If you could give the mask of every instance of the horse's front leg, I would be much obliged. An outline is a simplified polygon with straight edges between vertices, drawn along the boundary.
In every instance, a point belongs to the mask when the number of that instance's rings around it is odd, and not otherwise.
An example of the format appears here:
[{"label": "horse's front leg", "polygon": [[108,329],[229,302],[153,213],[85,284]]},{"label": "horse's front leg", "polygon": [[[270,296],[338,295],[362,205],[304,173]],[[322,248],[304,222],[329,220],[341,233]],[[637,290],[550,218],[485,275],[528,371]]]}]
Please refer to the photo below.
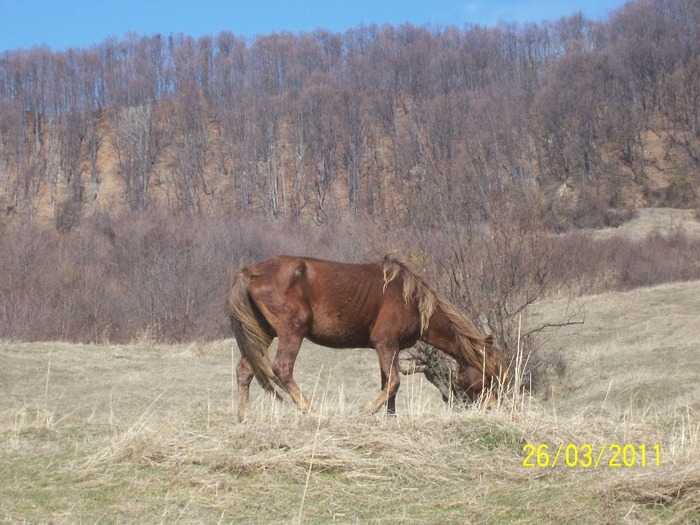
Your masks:
[{"label": "horse's front leg", "polygon": [[398,356],[399,352],[399,348],[398,343],[375,343],[375,347],[378,354],[382,378],[382,389],[375,399],[367,405],[366,411],[373,414],[379,411],[383,406],[387,405],[387,412],[391,414],[395,414],[395,399],[400,383]]},{"label": "horse's front leg", "polygon": [[[396,395],[394,392],[394,395],[390,397],[386,400],[386,410],[387,414],[391,415],[395,415],[396,411],[395,404]],[[386,388],[388,380],[388,376],[387,376],[382,369],[381,374],[381,391],[383,392]]]},{"label": "horse's front leg", "polygon": [[295,335],[284,335],[278,334],[278,348],[275,359],[272,364],[272,370],[279,380],[281,384],[296,404],[302,413],[308,413],[311,409],[310,402],[301,390],[293,377],[294,364],[302,343],[303,337]]}]

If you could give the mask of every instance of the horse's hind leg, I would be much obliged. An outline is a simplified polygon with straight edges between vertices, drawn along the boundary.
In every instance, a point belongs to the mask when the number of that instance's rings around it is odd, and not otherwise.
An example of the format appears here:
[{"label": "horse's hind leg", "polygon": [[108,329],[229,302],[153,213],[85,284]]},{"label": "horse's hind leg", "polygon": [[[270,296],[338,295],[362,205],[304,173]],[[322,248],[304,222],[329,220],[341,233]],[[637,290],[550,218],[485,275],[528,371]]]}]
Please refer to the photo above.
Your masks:
[{"label": "horse's hind leg", "polygon": [[286,336],[278,335],[278,348],[276,356],[272,364],[273,371],[282,385],[299,408],[302,413],[309,412],[311,408],[308,400],[296,382],[293,377],[293,372],[295,361],[299,351],[303,338],[298,336]]},{"label": "horse's hind leg", "polygon": [[[247,406],[249,398],[249,390],[254,374],[253,369],[249,362],[245,357],[241,357],[236,368],[237,383],[238,389],[238,418],[239,422],[243,422],[246,418],[247,414]],[[277,400],[282,401],[282,396],[269,383],[267,386],[263,384],[263,388],[270,394],[275,396]]]},{"label": "horse's hind leg", "polygon": [[237,364],[236,371],[238,394],[238,418],[239,422],[243,422],[246,418],[247,412],[247,405],[249,397],[249,390],[250,384],[254,376],[253,370],[246,358],[242,357]]}]

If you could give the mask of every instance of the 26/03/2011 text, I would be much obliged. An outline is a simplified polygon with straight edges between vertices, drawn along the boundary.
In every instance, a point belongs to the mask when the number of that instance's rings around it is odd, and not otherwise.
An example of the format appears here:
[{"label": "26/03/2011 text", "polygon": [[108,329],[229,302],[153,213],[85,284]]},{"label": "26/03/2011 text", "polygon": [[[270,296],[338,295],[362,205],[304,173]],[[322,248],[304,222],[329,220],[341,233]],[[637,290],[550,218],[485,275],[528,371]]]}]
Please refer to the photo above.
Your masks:
[{"label": "26/03/2011 text", "polygon": [[561,443],[555,448],[547,444],[538,444],[526,443],[522,449],[525,457],[522,463],[523,467],[555,468],[558,464],[571,468],[597,468],[601,467],[618,468],[625,468],[655,466],[661,466],[661,449],[660,445],[604,443],[598,446],[587,443],[581,444]]}]

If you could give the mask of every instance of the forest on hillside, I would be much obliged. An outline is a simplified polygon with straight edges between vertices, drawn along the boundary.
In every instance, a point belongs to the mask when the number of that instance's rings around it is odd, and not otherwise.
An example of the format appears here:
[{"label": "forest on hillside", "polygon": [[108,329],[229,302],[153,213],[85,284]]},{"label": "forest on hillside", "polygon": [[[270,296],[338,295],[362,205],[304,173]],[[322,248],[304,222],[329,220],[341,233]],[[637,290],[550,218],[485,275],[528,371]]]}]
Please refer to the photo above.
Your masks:
[{"label": "forest on hillside", "polygon": [[644,205],[700,209],[700,4],[695,0],[636,0],[598,22],[578,15],[538,24],[502,23],[494,27],[361,26],[345,32],[281,33],[246,39],[229,32],[195,39],[185,35],[132,35],[109,39],[89,49],[22,49],[0,53],[0,337],[20,340],[63,339],[82,341],[179,340],[225,335],[225,289],[237,264],[282,251],[354,261],[382,255],[382,250],[399,249],[503,346],[513,345],[519,314],[549,291],[567,289],[580,293],[700,277],[700,241],[683,236],[599,242],[577,233],[579,229],[618,225]]},{"label": "forest on hillside", "polygon": [[132,35],[107,40],[92,48],[54,52],[43,47],[0,54],[0,205],[6,215],[59,215],[69,209],[73,222],[87,208],[143,210],[158,207],[177,213],[252,212],[273,218],[309,217],[318,222],[358,216],[400,221],[417,212],[448,207],[451,217],[472,213],[486,219],[505,199],[524,199],[548,214],[553,229],[600,225],[608,209],[651,205],[698,207],[700,139],[700,6],[695,0],[642,0],[630,3],[599,23],[578,15],[540,24],[500,24],[494,27],[361,26],[341,34],[327,32],[271,34],[248,40],[228,32],[196,39],[183,35]]}]

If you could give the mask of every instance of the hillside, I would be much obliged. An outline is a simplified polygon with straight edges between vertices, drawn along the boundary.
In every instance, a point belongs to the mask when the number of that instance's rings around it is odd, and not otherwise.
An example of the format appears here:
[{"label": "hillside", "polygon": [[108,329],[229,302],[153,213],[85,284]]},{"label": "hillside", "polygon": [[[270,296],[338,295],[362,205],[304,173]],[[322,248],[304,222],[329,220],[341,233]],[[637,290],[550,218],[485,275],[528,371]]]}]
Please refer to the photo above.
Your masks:
[{"label": "hillside", "polygon": [[[317,523],[321,522],[414,523],[458,522],[473,523],[603,523],[693,523],[700,509],[700,380],[696,343],[700,336],[694,314],[700,307],[700,283],[696,282],[585,297],[585,325],[553,334],[549,343],[566,360],[566,369],[547,399],[523,397],[495,412],[446,410],[433,387],[416,376],[405,377],[399,393],[397,418],[361,416],[360,409],[378,386],[376,357],[371,350],[329,350],[305,343],[297,364],[299,382],[312,396],[319,416],[301,416],[290,403],[272,403],[255,387],[251,420],[239,426],[232,413],[232,353],[236,350],[231,340],[189,345],[77,345],[58,343],[1,344],[0,349],[0,384],[4,393],[0,406],[0,485],[4,498],[0,518],[4,523],[102,521],[205,523]],[[564,454],[555,468],[522,465],[539,460],[528,456],[527,444],[549,444],[552,459],[559,444],[570,445],[568,460]],[[587,444],[598,453],[604,446],[629,445],[626,455],[614,458],[607,448],[598,467],[575,465],[574,448]],[[534,315],[555,316],[566,305],[550,300]],[[646,445],[646,466],[642,466],[642,445]]]},{"label": "hillside", "polygon": [[109,39],[95,48],[54,53],[46,49],[10,51],[0,56],[0,205],[7,217],[43,217],[67,231],[97,211],[156,211],[193,215],[247,214],[274,220],[310,220],[323,223],[370,219],[395,224],[436,224],[444,214],[456,220],[487,220],[504,207],[528,206],[542,216],[549,230],[604,226],[609,209],[622,210],[653,206],[697,208],[700,177],[698,27],[700,20],[698,3],[686,0],[632,1],[599,23],[577,16],[530,25],[502,24],[489,28],[362,26],[340,35],[321,30],[308,34],[272,34],[247,41],[229,32],[199,38],[157,35]]}]

